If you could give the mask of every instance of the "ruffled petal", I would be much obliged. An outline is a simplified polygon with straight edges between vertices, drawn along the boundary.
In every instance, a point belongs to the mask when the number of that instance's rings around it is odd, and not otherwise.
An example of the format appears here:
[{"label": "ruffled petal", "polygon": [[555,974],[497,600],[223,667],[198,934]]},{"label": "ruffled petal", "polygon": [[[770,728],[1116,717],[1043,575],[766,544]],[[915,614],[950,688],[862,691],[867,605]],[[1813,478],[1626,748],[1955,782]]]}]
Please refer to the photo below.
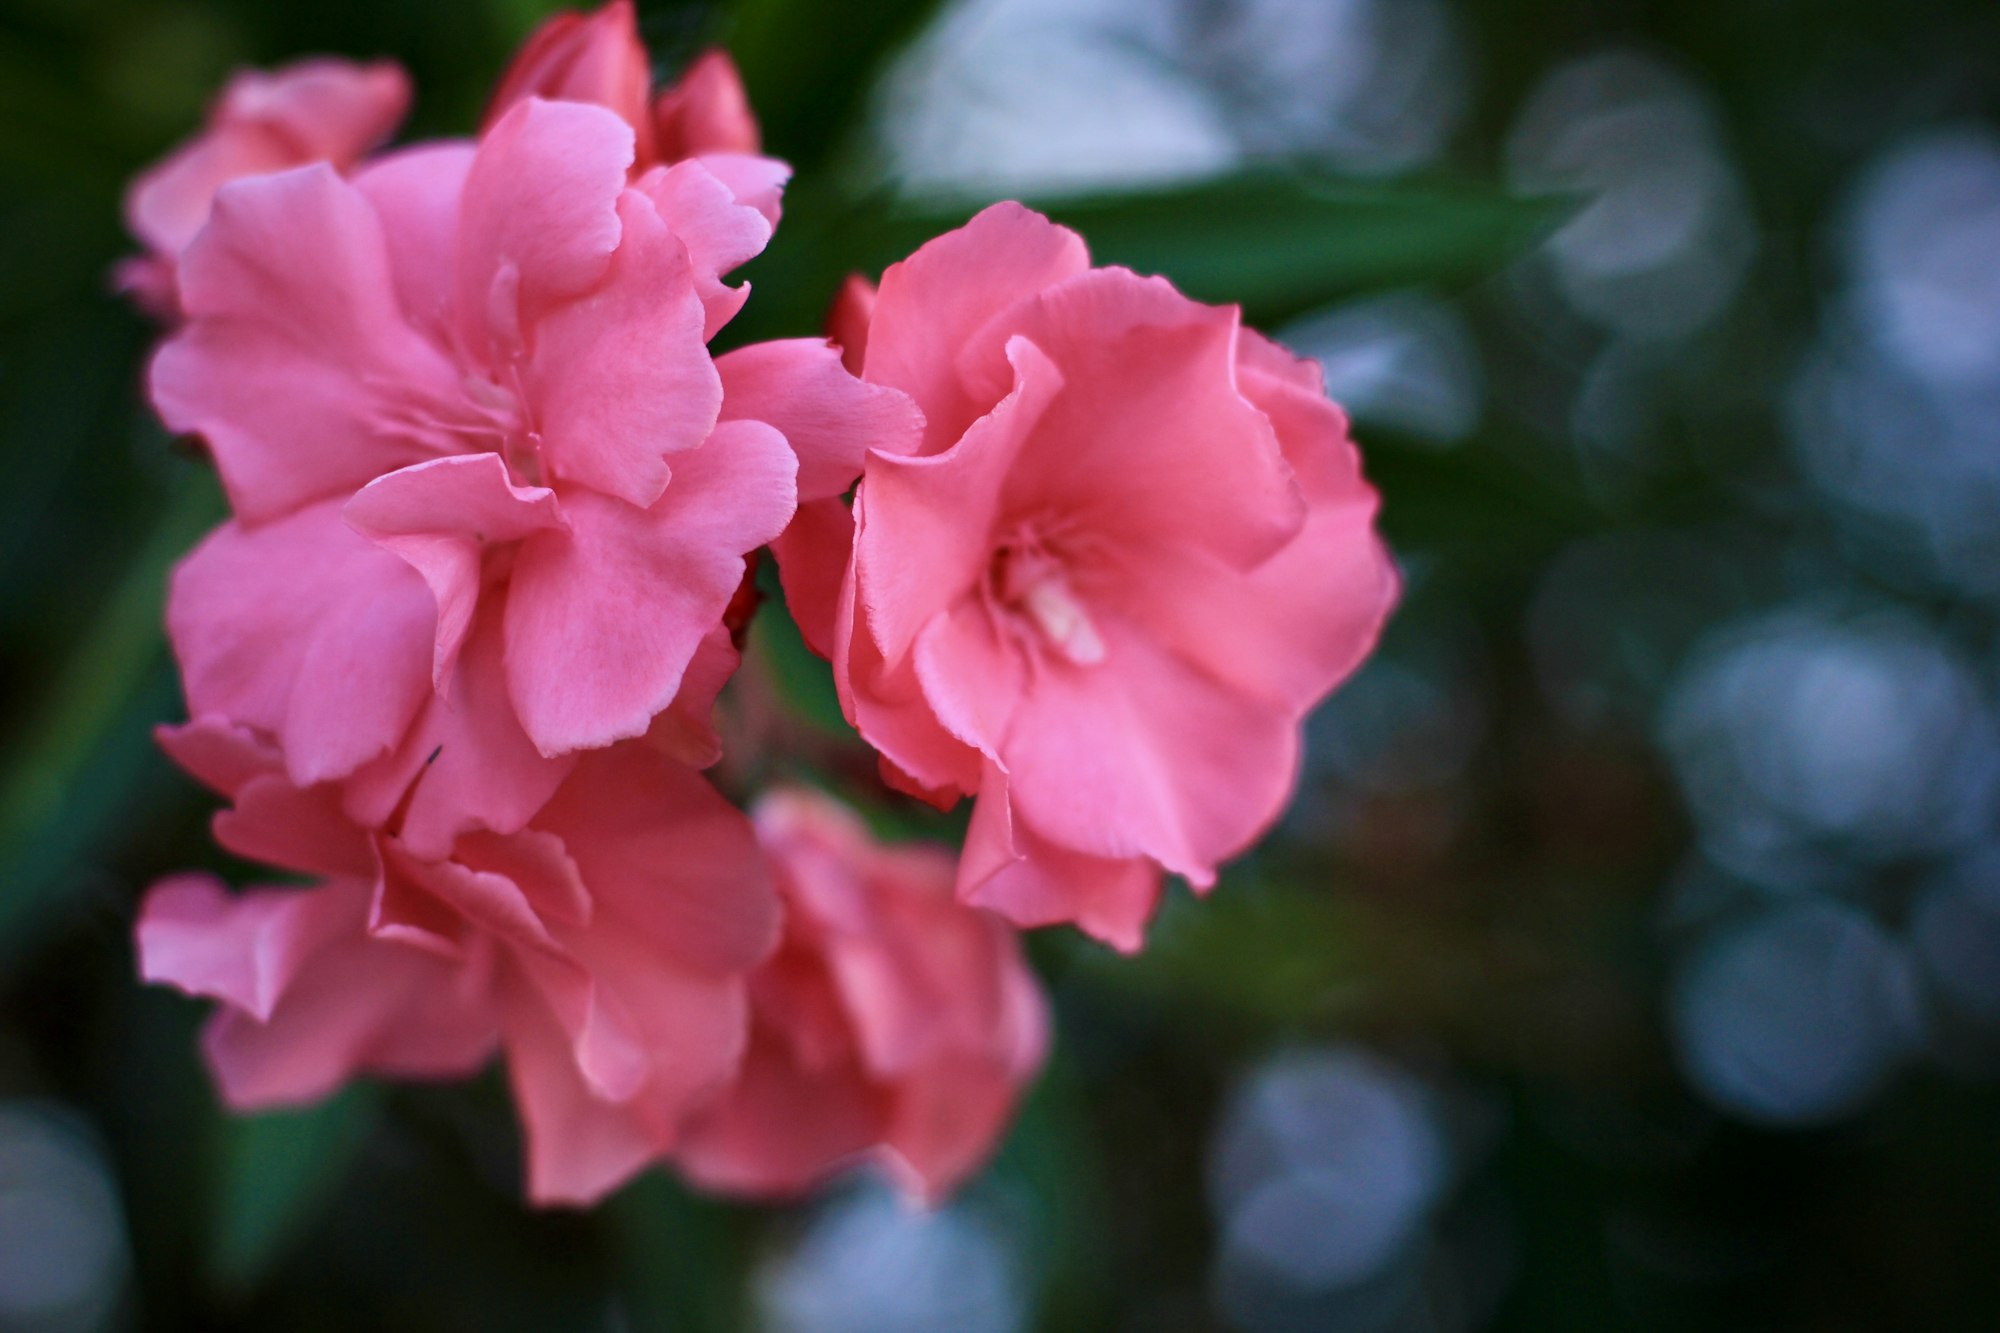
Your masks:
[{"label": "ruffled petal", "polygon": [[550,474],[644,508],[657,500],[669,482],[672,459],[703,444],[715,424],[722,397],[721,383],[704,343],[703,313],[686,250],[643,195],[630,190],[618,199],[616,216],[623,226],[622,240],[601,283],[588,298],[553,307],[537,324],[534,349],[526,369],[527,395],[535,416],[541,457]]},{"label": "ruffled petal", "polygon": [[[901,389],[914,398],[926,417],[925,452],[936,452],[954,443],[994,400],[969,394],[958,372],[958,362],[976,333],[1011,306],[1060,280],[1088,270],[1089,256],[1081,237],[1018,204],[1000,203],[987,208],[962,227],[933,240],[883,274],[867,341],[865,378]],[[1005,343],[1004,334],[992,341],[996,349]]]},{"label": "ruffled petal", "polygon": [[405,560],[421,575],[437,601],[437,617],[432,670],[434,685],[442,689],[454,664],[477,605],[486,551],[565,524],[553,490],[514,485],[500,456],[484,452],[441,459],[403,469],[372,481],[342,508],[343,517],[358,532]]},{"label": "ruffled petal", "polygon": [[455,271],[460,200],[476,151],[475,143],[452,141],[415,146],[376,158],[352,177],[353,186],[372,204],[381,221],[394,288],[406,320],[440,346],[449,346],[452,328],[453,275]]},{"label": "ruffled petal", "polygon": [[636,131],[639,160],[649,160],[654,151],[652,121],[648,106],[651,84],[650,60],[639,35],[633,0],[611,0],[593,13],[561,12],[545,20],[520,48],[498,84],[481,125],[488,130],[517,103],[530,97],[593,103],[613,111]]},{"label": "ruffled petal", "polygon": [[[140,951],[146,976],[222,997],[226,1005],[212,1017],[202,1039],[209,1064],[226,1102],[240,1110],[314,1101],[361,1072],[428,1077],[462,1076],[481,1064],[493,1046],[493,1025],[481,992],[467,986],[463,969],[415,949],[369,939],[363,927],[370,894],[365,881],[340,880],[312,889],[261,889],[231,897],[213,882],[202,898],[179,887],[141,920]],[[222,982],[223,972],[198,973],[185,939],[189,933],[201,937],[210,962],[231,947],[247,959],[268,1006],[240,1003],[234,985],[229,992],[188,981]]]},{"label": "ruffled petal", "polygon": [[537,826],[561,837],[589,886],[600,913],[610,912],[663,957],[720,977],[742,972],[762,961],[778,942],[779,907],[749,821],[696,772],[644,747],[624,746],[584,755],[575,773],[537,819]]},{"label": "ruffled petal", "polygon": [[799,458],[798,489],[801,504],[842,497],[859,477],[870,450],[893,456],[914,453],[922,439],[922,416],[906,394],[859,380],[842,366],[839,350],[823,340],[806,338],[766,342],[737,349],[716,360],[723,387],[722,419],[755,419],[778,428]]},{"label": "ruffled petal", "polygon": [[413,404],[445,401],[458,392],[458,375],[442,353],[403,318],[380,221],[366,197],[324,164],[234,182],[217,194],[212,221],[186,250],[179,274],[187,323],[158,352],[151,367],[152,400],[171,429],[199,433],[209,445],[237,516],[249,523],[274,518],[319,498],[349,493],[374,477],[438,452],[423,432],[400,429]]},{"label": "ruffled petal", "polygon": [[[1111,561],[1141,570],[1152,550],[1195,547],[1245,569],[1267,558],[1295,536],[1304,520],[1304,501],[1269,420],[1238,392],[1236,377],[1237,312],[1190,302],[1164,281],[1110,268],[1080,275],[1016,307],[999,323],[1043,352],[1059,371],[1064,387],[1039,420],[1005,477],[1004,512],[1063,521],[1112,549]],[[1020,369],[989,353],[972,376],[995,395],[1020,379]]]},{"label": "ruffled petal", "polygon": [[288,771],[299,786],[344,776],[397,744],[431,691],[428,670],[436,620],[434,599],[411,567],[346,527],[337,503],[323,503],[260,527],[224,523],[179,564],[171,580],[166,619],[192,714],[220,716],[278,739]]},{"label": "ruffled petal", "polygon": [[644,732],[655,715],[671,704],[697,646],[721,617],[743,579],[743,555],[775,537],[793,513],[795,458],[776,431],[753,421],[719,424],[705,446],[677,462],[675,480],[657,504],[645,510],[584,490],[562,493],[571,531],[539,533],[523,544],[512,578],[506,615],[507,669],[510,693],[527,733],[545,755],[597,747]]},{"label": "ruffled petal", "polygon": [[649,170],[633,187],[653,202],[664,222],[686,247],[696,288],[705,311],[704,338],[711,338],[739,311],[749,292],[748,286],[730,287],[720,281],[721,276],[762,252],[772,235],[773,225],[759,210],[739,201],[734,191],[697,160]]},{"label": "ruffled petal", "polygon": [[[883,758],[885,782],[946,810],[959,796],[976,788],[980,755],[944,728],[923,694],[909,653],[893,665],[886,661],[857,604],[856,563],[848,563],[834,620],[834,677],[845,717]],[[865,490],[855,500],[853,515],[857,544],[866,530],[868,496]],[[896,781],[891,769],[909,780],[907,785]]]},{"label": "ruffled petal", "polygon": [[633,130],[614,113],[598,106],[531,97],[514,105],[485,133],[463,188],[456,272],[456,309],[462,346],[490,368],[502,368],[526,349],[525,329],[555,304],[585,295],[604,278],[623,231],[617,208],[634,154]]},{"label": "ruffled petal", "polygon": [[675,1163],[693,1182],[708,1189],[749,1196],[783,1197],[801,1194],[851,1162],[858,1162],[881,1138],[890,1116],[891,1094],[867,1080],[852,1062],[825,1067],[806,1067],[796,1060],[777,1036],[759,1030],[724,1099],[697,1117],[675,1151]]},{"label": "ruffled petal", "polygon": [[722,743],[713,714],[720,694],[739,666],[742,658],[726,625],[718,624],[705,635],[689,664],[672,704],[654,719],[645,736],[646,743],[677,762],[699,769],[711,766],[722,758]]},{"label": "ruffled petal", "polygon": [[975,806],[960,864],[958,891],[962,901],[986,908],[1024,929],[1068,922],[1123,953],[1136,953],[1143,945],[1146,926],[1156,910],[1162,889],[1160,867],[1142,857],[1113,859],[1090,856],[1050,842],[1014,821],[1005,778],[990,769]]},{"label": "ruffled petal", "polygon": [[1238,853],[1278,818],[1293,788],[1299,755],[1298,724],[1291,711],[1244,695],[1200,672],[1121,619],[1104,617],[1099,624],[1107,652],[1103,662],[1085,667],[1045,655],[1035,685],[1014,717],[1000,760],[1007,771],[1016,820],[1049,841],[1087,855],[1111,859],[1147,856],[1202,887],[1212,883],[1216,863]]},{"label": "ruffled petal", "polygon": [[979,587],[996,547],[1004,488],[1011,487],[1014,467],[1047,412],[1063,393],[1064,377],[1033,344],[1018,338],[1007,349],[1017,375],[1012,390],[945,452],[911,457],[873,457],[857,506],[872,518],[856,532],[855,562],[858,594],[870,635],[888,662],[899,665],[925,624]]},{"label": "ruffled petal", "polygon": [[504,834],[518,833],[544,804],[574,765],[574,756],[546,757],[535,748],[516,717],[506,682],[501,618],[497,611],[476,615],[446,691],[432,694],[397,750],[358,773],[345,784],[347,810],[360,824],[385,826],[401,807],[398,835],[416,856],[436,861],[448,856],[459,837],[478,828]]},{"label": "ruffled petal", "polygon": [[659,151],[664,160],[671,162],[703,153],[757,154],[761,148],[761,135],[738,69],[725,51],[710,48],[691,62],[674,84],[660,93],[653,107]]},{"label": "ruffled petal", "polygon": [[197,717],[179,726],[165,725],[155,728],[154,738],[170,759],[190,775],[220,795],[232,797],[254,777],[283,772],[282,758],[274,746],[251,731],[217,715]]},{"label": "ruffled petal", "polygon": [[218,101],[202,134],[136,179],[125,204],[132,232],[158,253],[173,254],[184,248],[207,219],[216,190],[233,179],[325,160],[342,169],[388,138],[407,112],[411,94],[408,75],[391,61],[359,65],[322,57],[298,62],[271,72],[247,71],[234,76]]}]

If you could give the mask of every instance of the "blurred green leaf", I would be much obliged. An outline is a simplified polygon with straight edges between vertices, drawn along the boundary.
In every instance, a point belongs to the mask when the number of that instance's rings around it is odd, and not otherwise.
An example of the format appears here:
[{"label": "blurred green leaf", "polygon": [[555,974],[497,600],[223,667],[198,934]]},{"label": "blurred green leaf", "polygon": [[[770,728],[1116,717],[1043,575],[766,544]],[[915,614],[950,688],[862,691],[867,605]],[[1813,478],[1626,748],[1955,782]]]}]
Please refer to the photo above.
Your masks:
[{"label": "blurred green leaf", "polygon": [[1102,1146],[1094,1138],[1089,1106],[1075,1068],[1058,1041],[1049,1063],[1027,1093],[1015,1123],[987,1174],[989,1179],[1031,1206],[1039,1283],[1037,1328],[1092,1327],[1102,1323],[1111,1303],[1100,1277],[1109,1265],[1114,1226],[1109,1201],[1111,1192]]},{"label": "blurred green leaf", "polygon": [[745,1264],[741,1210],[697,1195],[666,1173],[648,1172],[619,1193],[603,1210],[611,1227],[621,1295],[630,1326],[646,1330],[673,1330],[677,1333],[726,1333],[744,1326],[746,1283],[716,1281],[716,1273],[742,1274]]},{"label": "blurred green leaf", "polygon": [[1197,300],[1240,303],[1257,319],[1272,320],[1303,312],[1341,295],[1410,284],[1442,284],[1482,277],[1525,251],[1562,220],[1570,206],[1567,201],[1517,198],[1472,188],[1429,185],[1364,186],[1292,174],[1258,174],[1130,196],[1046,203],[1046,212],[1083,233],[1098,261],[1167,275]]},{"label": "blurred green leaf", "polygon": [[[1520,199],[1476,188],[1435,185],[1362,186],[1299,174],[1267,172],[1156,190],[1086,198],[1027,201],[1082,233],[1098,261],[1165,275],[1197,300],[1241,304],[1252,321],[1269,325],[1347,296],[1410,284],[1436,285],[1477,279],[1524,252],[1561,221],[1571,206],[1567,199]],[[745,270],[756,291],[733,337],[795,335],[818,328],[839,283],[851,271],[873,276],[935,236],[962,224],[981,204],[906,205],[880,197],[851,202],[805,188],[788,200],[786,221],[771,249]]]},{"label": "blurred green leaf", "polygon": [[892,55],[941,7],[939,0],[873,0],[860,4],[829,3],[825,0],[738,0],[725,16],[723,37],[743,75],[769,149],[805,172],[817,167],[840,142],[864,108],[877,76]]},{"label": "blurred green leaf", "polygon": [[841,709],[830,665],[807,646],[786,607],[774,563],[766,559],[758,570],[758,583],[767,600],[751,624],[749,651],[764,665],[775,690],[795,716],[830,734],[845,736],[851,733]]},{"label": "blurred green leaf", "polygon": [[1141,955],[1128,958],[1089,944],[1078,944],[1075,955],[1093,979],[1107,986],[1126,987],[1170,998],[1175,1005],[1223,1012],[1264,1027],[1326,1012],[1353,998],[1355,985],[1366,973],[1357,954],[1356,914],[1339,896],[1235,880],[1199,902],[1179,891],[1168,896]]},{"label": "blurred green leaf", "polygon": [[218,1185],[208,1261],[210,1278],[220,1290],[241,1294],[254,1289],[289,1243],[294,1242],[337,1191],[380,1114],[380,1090],[368,1084],[353,1084],[323,1103],[299,1110],[224,1119]]},{"label": "blurred green leaf", "polygon": [[171,678],[161,624],[167,570],[220,515],[221,503],[215,480],[206,469],[189,466],[179,478],[153,528],[82,642],[73,650],[0,779],[0,961],[24,949],[23,926],[66,887],[65,871],[117,821],[130,815],[129,801],[138,766],[152,753],[148,730],[172,704]]}]

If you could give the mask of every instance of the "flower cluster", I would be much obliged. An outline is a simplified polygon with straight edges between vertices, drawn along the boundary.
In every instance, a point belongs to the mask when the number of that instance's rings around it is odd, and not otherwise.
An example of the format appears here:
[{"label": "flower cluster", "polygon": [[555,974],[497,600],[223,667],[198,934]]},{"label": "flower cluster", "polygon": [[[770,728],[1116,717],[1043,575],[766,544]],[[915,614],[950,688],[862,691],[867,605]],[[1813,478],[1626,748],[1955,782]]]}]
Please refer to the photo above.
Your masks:
[{"label": "flower cluster", "polygon": [[[218,1001],[203,1046],[224,1098],[241,1109],[314,1100],[357,1074],[455,1077],[503,1054],[528,1141],[528,1193],[539,1202],[589,1202],[656,1161],[731,1193],[794,1193],[855,1160],[877,1159],[919,1198],[949,1190],[987,1154],[1046,1049],[1044,1005],[1015,931],[1063,921],[1135,950],[1169,871],[1201,890],[1277,818],[1294,783],[1302,716],[1366,655],[1397,592],[1353,445],[1314,368],[1160,280],[1093,265],[1080,238],[1016,204],[997,205],[837,300],[826,339],[768,341],[714,356],[708,345],[751,295],[728,275],[772,242],[788,168],[767,156],[733,64],[711,51],[656,96],[629,0],[546,23],[504,75],[477,138],[382,149],[410,99],[400,70],[323,59],[232,80],[200,136],[134,183],[128,214],[146,249],[118,278],[168,328],[149,377],[162,420],[206,446],[232,512],[174,571],[166,617],[192,720],[160,734],[171,758],[229,802],[214,824],[218,843],[308,882],[232,891],[202,875],[156,885],[137,923],[144,975]],[[768,546],[805,639],[832,662],[843,707],[893,788],[943,806],[975,798],[963,853],[881,846],[828,796],[767,792],[746,816],[701,774],[722,752],[713,706],[738,664],[751,558]]]}]

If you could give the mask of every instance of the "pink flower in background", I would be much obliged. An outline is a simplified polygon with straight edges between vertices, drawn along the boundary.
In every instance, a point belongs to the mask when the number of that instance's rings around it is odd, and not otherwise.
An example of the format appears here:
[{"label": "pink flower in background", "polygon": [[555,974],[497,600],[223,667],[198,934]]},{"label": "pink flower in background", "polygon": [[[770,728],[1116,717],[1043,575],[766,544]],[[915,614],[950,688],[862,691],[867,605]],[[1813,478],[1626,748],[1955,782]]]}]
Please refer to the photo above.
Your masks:
[{"label": "pink flower in background", "polygon": [[831,623],[842,702],[896,784],[942,801],[979,796],[959,873],[960,893],[1027,926],[1068,920],[1125,950],[1138,947],[1166,870],[1207,888],[1220,862],[1243,851],[1280,814],[1295,784],[1301,718],[1367,655],[1396,596],[1397,579],[1373,525],[1377,497],[1361,476],[1343,415],[1323,397],[1317,370],[1240,327],[1237,311],[1190,302],[1164,281],[1091,266],[1081,239],[1018,205],[999,204],[885,272],[871,315],[850,302],[845,339],[866,314],[863,378],[908,393],[925,415],[918,455],[871,454],[853,507],[851,561]]},{"label": "pink flower in background", "polygon": [[935,1200],[958,1184],[992,1153],[1025,1083],[1039,1071],[1047,1044],[1045,1003],[1013,932],[998,918],[955,901],[952,858],[940,849],[878,845],[855,815],[828,797],[791,789],[761,799],[754,817],[787,910],[783,943],[752,980],[752,1033],[742,1072],[719,1103],[694,1121],[676,1154],[677,1164],[697,1183],[756,1196],[798,1193],[860,1159],[877,1159],[916,1197]]},{"label": "pink flower in background", "polygon": [[154,887],[137,924],[141,970],[147,979],[221,1001],[203,1034],[204,1053],[226,1100],[240,1110],[314,1101],[360,1073],[443,1078],[467,1074],[503,1048],[528,1141],[528,1193],[539,1203],[589,1203],[678,1145],[684,1120],[738,1074],[749,1024],[748,977],[776,945],[780,909],[750,824],[693,772],[636,743],[585,756],[528,828],[507,837],[477,832],[458,841],[446,859],[421,858],[397,837],[353,824],[332,788],[295,786],[270,747],[240,728],[206,718],[162,734],[163,744],[184,767],[233,801],[215,823],[217,841],[236,854],[315,879],[309,887],[264,887],[233,894],[209,876],[178,876]]},{"label": "pink flower in background", "polygon": [[182,260],[185,324],[154,359],[153,397],[168,425],[206,439],[236,513],[176,571],[168,618],[192,713],[224,716],[275,740],[296,783],[348,778],[349,813],[372,825],[400,816],[400,837],[433,859],[470,828],[512,833],[550,796],[579,751],[647,732],[693,670],[709,680],[735,662],[720,616],[744,576],[744,555],[780,533],[793,511],[798,459],[778,430],[745,414],[758,406],[754,387],[729,404],[704,338],[738,301],[715,275],[763,245],[769,223],[688,162],[631,179],[632,129],[599,106],[531,99],[514,105],[478,144],[427,144],[389,155],[347,180],[322,165],[237,182],[218,193],[213,218]]},{"label": "pink flower in background", "polygon": [[691,63],[675,84],[652,97],[651,61],[638,32],[636,10],[631,0],[613,0],[592,13],[566,12],[550,17],[527,39],[498,84],[486,117],[489,125],[516,102],[530,96],[597,103],[615,111],[635,129],[640,168],[709,153],[758,154],[762,137],[734,62],[722,50],[708,50]]},{"label": "pink flower in background", "polygon": [[651,63],[639,35],[632,0],[615,0],[592,13],[565,12],[551,17],[527,40],[498,85],[486,115],[489,127],[517,102],[531,96],[599,104],[617,113],[635,131],[635,173],[660,165],[698,160],[704,172],[725,184],[738,201],[757,208],[774,227],[779,219],[780,191],[790,171],[781,161],[760,156],[761,134],[736,66],[725,52],[711,49],[697,57],[674,84],[651,98]]},{"label": "pink flower in background", "polygon": [[176,274],[178,257],[207,220],[215,192],[230,181],[322,161],[345,173],[388,138],[406,115],[411,97],[408,76],[394,63],[357,64],[336,58],[302,60],[272,72],[242,71],[231,80],[211,110],[204,131],[137,178],[126,195],[125,208],[129,230],[146,246],[148,254],[127,261],[117,270],[117,283],[157,317],[170,320],[180,312]]}]

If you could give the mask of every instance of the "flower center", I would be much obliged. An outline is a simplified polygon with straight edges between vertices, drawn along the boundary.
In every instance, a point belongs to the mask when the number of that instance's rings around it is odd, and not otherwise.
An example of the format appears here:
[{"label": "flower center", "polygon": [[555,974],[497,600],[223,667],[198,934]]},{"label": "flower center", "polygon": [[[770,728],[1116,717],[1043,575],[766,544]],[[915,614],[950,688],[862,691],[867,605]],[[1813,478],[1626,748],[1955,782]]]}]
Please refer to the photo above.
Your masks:
[{"label": "flower center", "polygon": [[1037,539],[1003,543],[994,554],[988,580],[991,598],[1046,646],[1070,663],[1085,666],[1102,663],[1107,651],[1083,600],[1077,594],[1062,560]]}]

